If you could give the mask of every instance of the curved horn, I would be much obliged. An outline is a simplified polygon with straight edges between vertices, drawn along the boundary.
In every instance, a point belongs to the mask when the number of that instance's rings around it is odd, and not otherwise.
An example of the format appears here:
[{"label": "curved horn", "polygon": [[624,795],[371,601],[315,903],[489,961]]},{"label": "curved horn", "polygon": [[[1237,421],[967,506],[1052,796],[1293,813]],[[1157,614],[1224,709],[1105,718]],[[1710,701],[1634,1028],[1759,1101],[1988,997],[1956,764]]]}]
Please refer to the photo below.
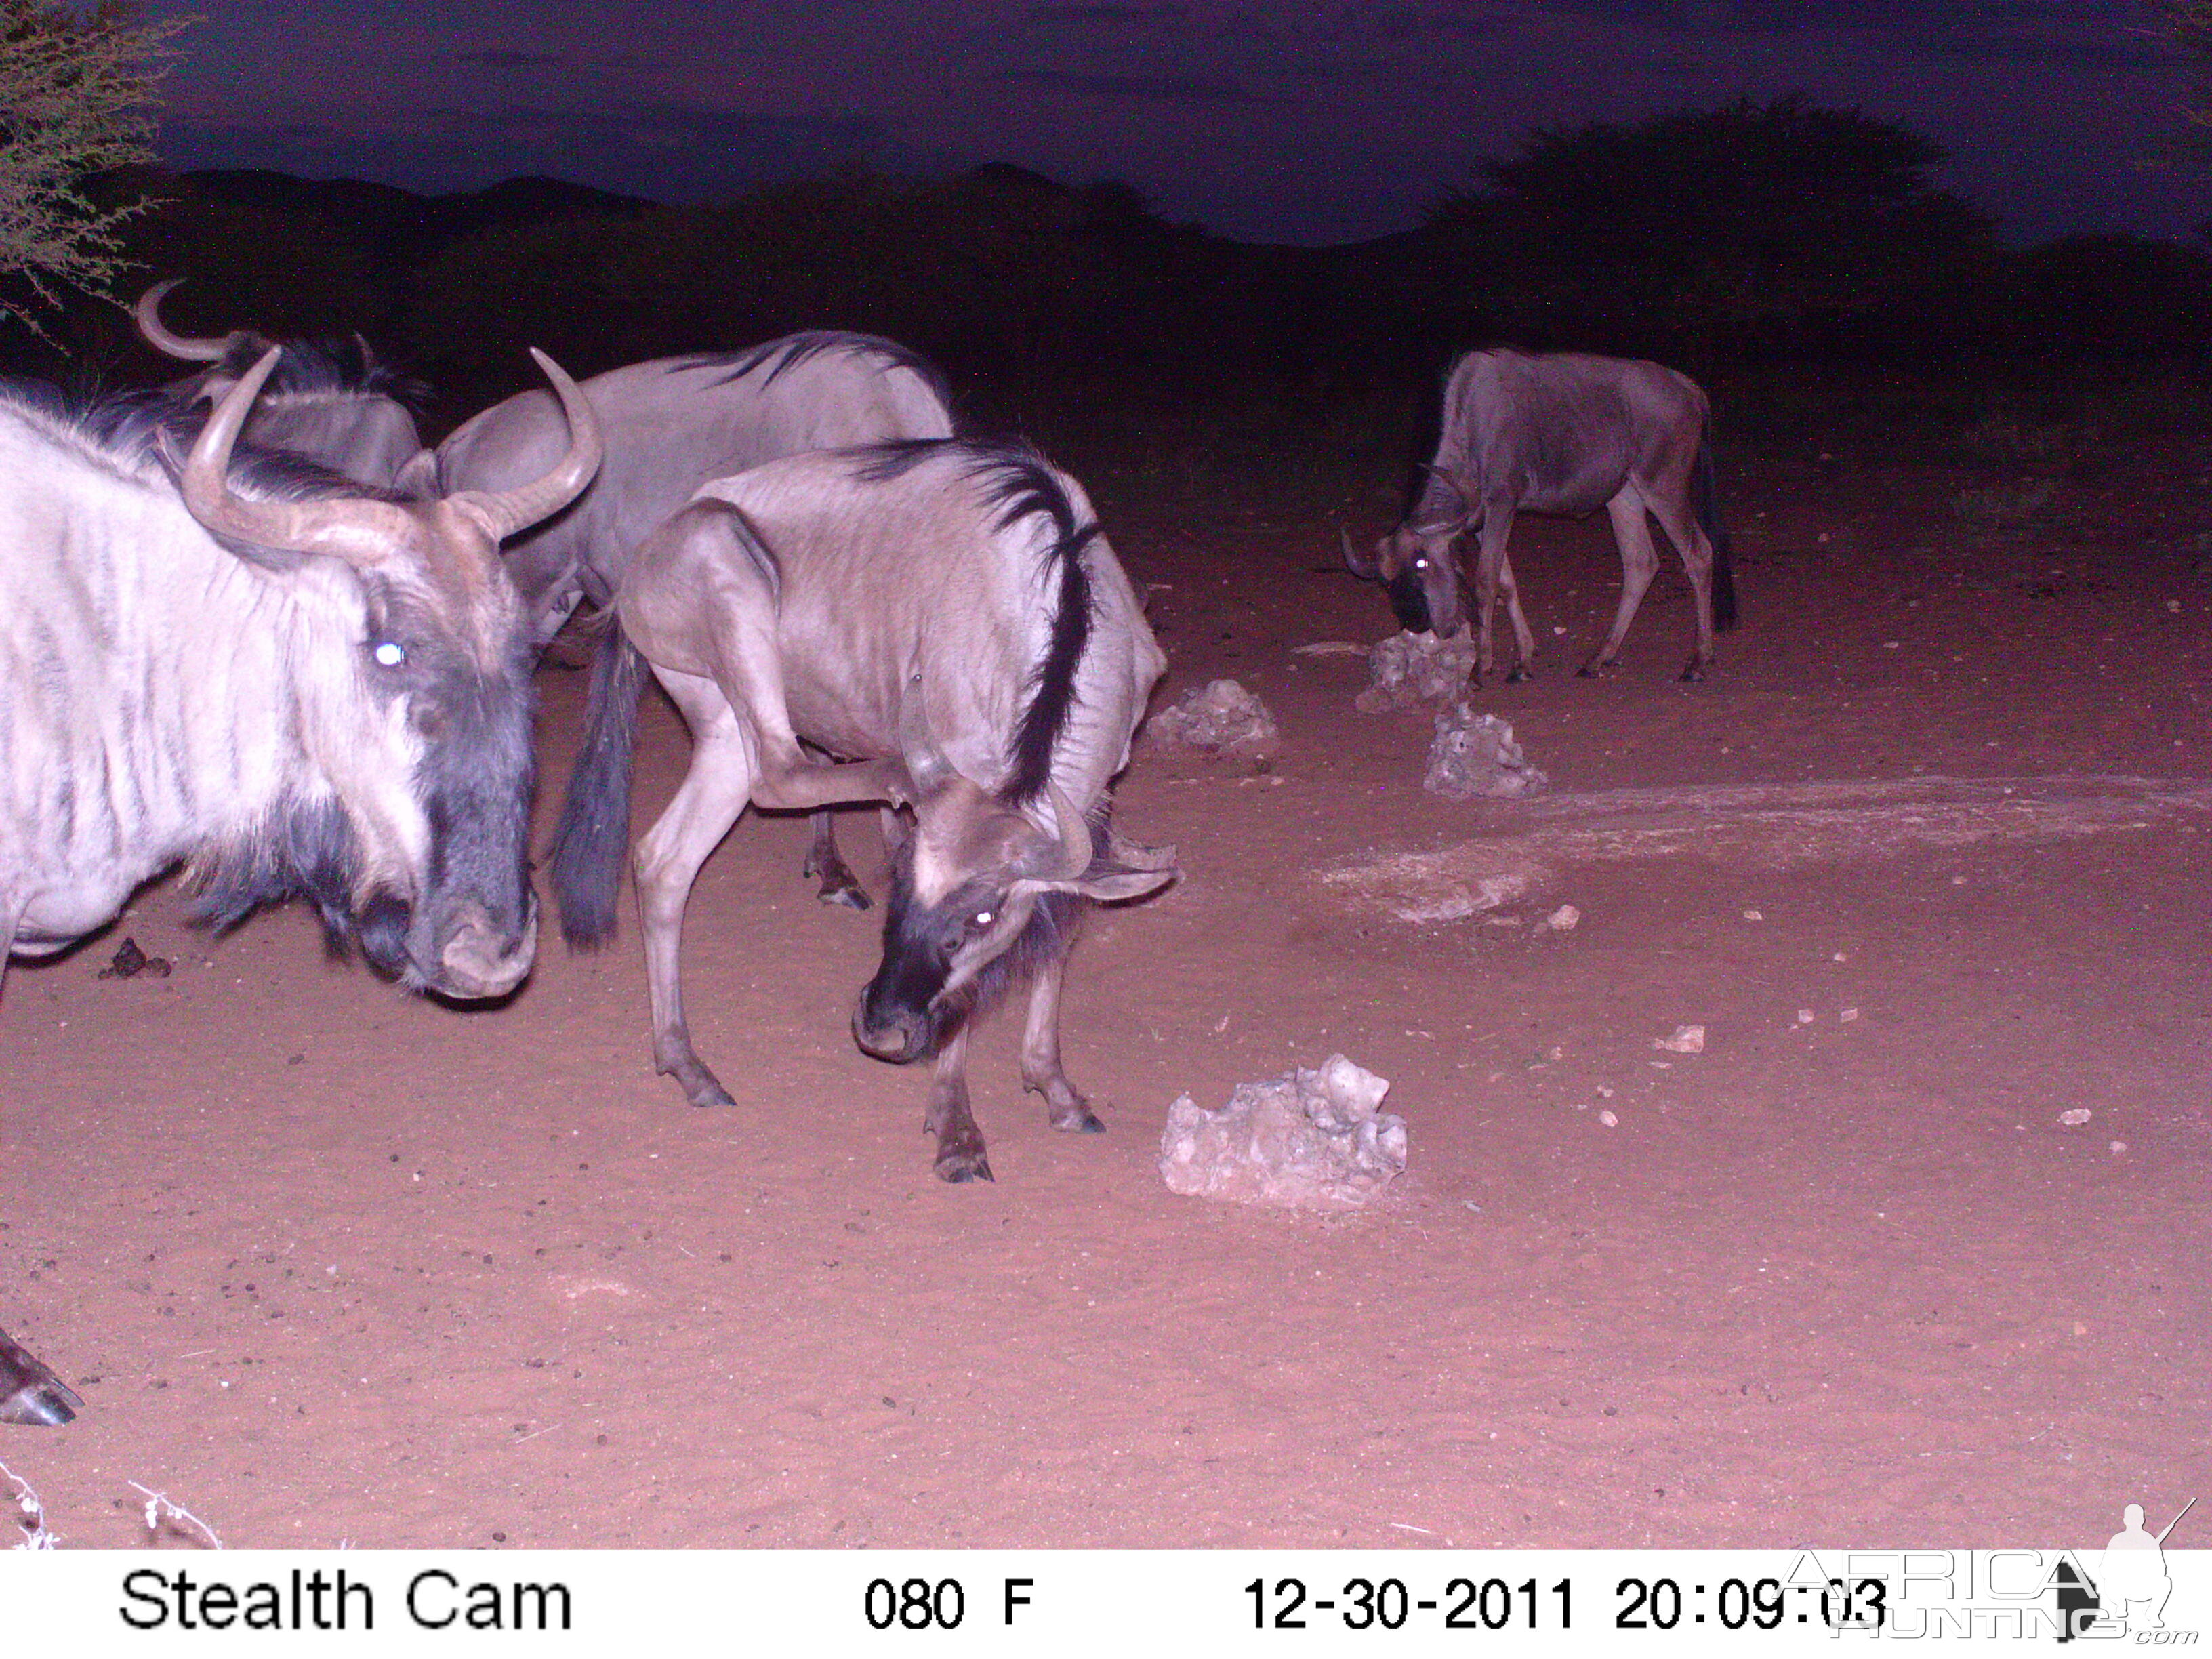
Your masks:
[{"label": "curved horn", "polygon": [[562,509],[580,495],[597,473],[605,451],[594,412],[571,378],[547,355],[533,347],[530,353],[552,384],[561,400],[570,433],[569,451],[550,472],[531,485],[504,493],[463,492],[449,499],[472,506],[484,519],[495,540],[501,540]]},{"label": "curved horn", "polygon": [[185,279],[169,278],[152,285],[137,301],[132,312],[141,334],[152,347],[171,357],[191,362],[219,362],[228,355],[234,337],[195,338],[173,333],[160,321],[159,302]]},{"label": "curved horn", "polygon": [[1340,525],[1340,533],[1346,565],[1352,574],[1364,580],[1373,580],[1379,574],[1379,566],[1376,558],[1360,556],[1351,541],[1347,530]]},{"label": "curved horn", "polygon": [[378,526],[403,521],[403,509],[382,501],[341,500],[296,502],[244,500],[230,491],[227,477],[233,448],[255,398],[283,353],[272,345],[220,400],[185,461],[179,481],[183,499],[194,517],[210,531],[261,546],[289,551],[330,554],[359,563],[374,562],[381,545],[374,532]]},{"label": "curved horn", "polygon": [[1075,879],[1088,871],[1093,857],[1093,841],[1085,819],[1073,801],[1054,781],[1048,779],[1046,787],[1057,823],[1059,856],[1054,862],[1054,867],[1042,873],[1052,878]]}]

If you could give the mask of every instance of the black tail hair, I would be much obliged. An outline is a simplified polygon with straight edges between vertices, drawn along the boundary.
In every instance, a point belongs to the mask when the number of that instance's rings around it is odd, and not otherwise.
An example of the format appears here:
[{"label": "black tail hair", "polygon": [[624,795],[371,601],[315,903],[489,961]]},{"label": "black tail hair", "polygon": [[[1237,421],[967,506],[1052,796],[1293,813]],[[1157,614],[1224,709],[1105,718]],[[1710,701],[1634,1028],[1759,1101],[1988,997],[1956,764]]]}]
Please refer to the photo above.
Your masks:
[{"label": "black tail hair", "polygon": [[1734,628],[1738,619],[1738,605],[1732,572],[1731,544],[1720,517],[1712,447],[1709,440],[1701,442],[1697,461],[1693,489],[1693,510],[1713,549],[1711,576],[1712,609],[1716,627],[1723,630]]},{"label": "black tail hair", "polygon": [[635,726],[648,665],[611,617],[592,658],[583,746],[570,778],[550,860],[550,879],[559,908],[563,938],[573,949],[595,949],[610,941],[616,930],[620,878],[628,845]]}]

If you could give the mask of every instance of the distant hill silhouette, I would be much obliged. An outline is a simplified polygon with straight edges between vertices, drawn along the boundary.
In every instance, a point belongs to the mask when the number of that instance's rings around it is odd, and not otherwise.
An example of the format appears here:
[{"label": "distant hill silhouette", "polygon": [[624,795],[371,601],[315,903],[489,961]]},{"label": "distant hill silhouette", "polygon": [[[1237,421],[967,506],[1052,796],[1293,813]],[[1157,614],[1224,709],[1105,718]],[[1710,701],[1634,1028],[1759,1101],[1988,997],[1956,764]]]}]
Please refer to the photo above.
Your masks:
[{"label": "distant hill silhouette", "polygon": [[211,169],[174,174],[172,189],[156,187],[155,193],[288,216],[312,216],[339,224],[372,246],[381,263],[416,265],[456,240],[489,229],[535,228],[584,216],[637,216],[654,210],[655,203],[543,176],[513,178],[477,191],[433,196],[422,195],[396,186],[355,179],[312,180],[258,169]]}]

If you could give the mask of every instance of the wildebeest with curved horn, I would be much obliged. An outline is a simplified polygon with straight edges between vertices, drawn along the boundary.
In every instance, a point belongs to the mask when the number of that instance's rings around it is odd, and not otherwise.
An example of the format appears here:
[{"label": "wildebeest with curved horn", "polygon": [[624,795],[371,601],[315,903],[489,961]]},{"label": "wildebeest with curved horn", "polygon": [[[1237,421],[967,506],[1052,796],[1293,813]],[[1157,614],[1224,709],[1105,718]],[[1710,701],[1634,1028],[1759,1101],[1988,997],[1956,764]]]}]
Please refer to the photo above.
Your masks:
[{"label": "wildebeest with curved horn", "polygon": [[[247,417],[243,440],[252,446],[301,455],[358,482],[380,488],[390,487],[404,466],[422,451],[417,428],[405,401],[417,388],[379,362],[357,334],[349,349],[293,343],[279,346],[283,355]],[[199,373],[170,384],[169,390],[188,402],[219,403],[275,343],[250,329],[219,337],[187,337],[173,333],[160,318],[160,303],[183,279],[171,278],[153,285],[137,301],[133,313],[141,334],[154,349],[178,360],[207,364]]]},{"label": "wildebeest with curved horn", "polygon": [[1694,596],[1695,651],[1682,678],[1701,680],[1712,662],[1714,626],[1732,627],[1737,616],[1728,540],[1718,519],[1705,392],[1689,378],[1655,362],[1601,356],[1493,349],[1462,356],[1447,380],[1440,440],[1409,514],[1368,557],[1345,541],[1346,560],[1356,574],[1384,584],[1399,621],[1407,629],[1451,635],[1467,620],[1455,543],[1468,534],[1480,538],[1474,575],[1479,600],[1477,684],[1492,671],[1493,603],[1502,591],[1517,646],[1510,682],[1528,678],[1534,647],[1507,555],[1508,535],[1517,512],[1578,516],[1607,507],[1623,563],[1623,591],[1609,635],[1579,672],[1589,677],[1611,668],[1658,563],[1648,522],[1656,518],[1682,559]]},{"label": "wildebeest with curved horn", "polygon": [[[956,429],[945,381],[932,363],[906,348],[873,336],[828,331],[795,334],[738,351],[697,353],[631,364],[580,383],[599,418],[607,453],[599,478],[571,511],[517,538],[506,556],[541,641],[550,640],[583,596],[602,608],[611,603],[632,550],[708,483],[785,456],[895,441],[951,437]],[[504,489],[538,471],[562,441],[559,410],[544,392],[531,390],[473,416],[409,469],[402,483],[428,492]],[[817,814],[805,873],[817,879],[822,901],[866,909],[870,901],[837,852],[828,811]]]},{"label": "wildebeest with curved horn", "polygon": [[[29,390],[0,392],[0,957],[55,954],[112,919],[138,885],[180,860],[191,862],[204,919],[228,927],[264,902],[305,896],[338,948],[357,947],[382,974],[457,999],[497,998],[517,987],[534,960],[538,911],[528,878],[527,819],[532,787],[531,645],[521,605],[496,556],[500,539],[566,505],[590,479],[600,451],[592,415],[571,380],[540,354],[574,423],[570,443],[544,475],[512,491],[406,502],[289,458],[234,451],[241,426],[278,357],[273,348],[223,398],[172,477],[173,438],[197,417],[173,398],[139,396],[74,418]],[[0,1335],[0,1421],[64,1423],[82,1403],[50,1372]]]},{"label": "wildebeest with curved horn", "polygon": [[[616,599],[618,619],[595,655],[588,729],[556,844],[551,877],[570,942],[592,946],[610,936],[627,828],[632,736],[646,662],[685,715],[696,747],[685,781],[635,854],[657,1064],[696,1106],[729,1104],[732,1097],[692,1050],[678,974],[682,916],[697,869],[749,804],[780,809],[865,800],[909,802],[917,824],[896,849],[881,963],[854,1010],[854,1035],[866,1053],[898,1063],[936,1058],[927,1126],[938,1138],[936,1171],[948,1182],[991,1176],[963,1075],[971,1019],[1024,969],[1034,975],[1021,1060],[1025,1086],[1043,1095],[1054,1127],[1095,1132],[1103,1127],[1064,1074],[1056,1036],[1061,977],[1079,898],[1133,899],[1174,878],[1173,850],[1139,848],[1108,830],[1109,790],[1165,661],[1081,488],[1024,446],[940,439],[794,457],[712,484],[637,549]],[[799,747],[802,739],[848,761],[816,764]]]}]

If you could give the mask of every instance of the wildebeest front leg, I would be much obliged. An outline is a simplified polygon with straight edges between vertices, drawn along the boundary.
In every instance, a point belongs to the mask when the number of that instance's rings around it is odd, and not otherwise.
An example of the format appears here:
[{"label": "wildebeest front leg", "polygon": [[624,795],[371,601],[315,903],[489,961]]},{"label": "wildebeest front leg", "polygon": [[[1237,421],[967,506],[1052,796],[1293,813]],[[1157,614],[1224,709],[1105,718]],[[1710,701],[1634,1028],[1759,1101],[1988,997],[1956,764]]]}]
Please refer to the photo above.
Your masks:
[{"label": "wildebeest front leg", "polygon": [[45,1364],[0,1331],[0,1422],[27,1425],[58,1425],[70,1422],[82,1407],[84,1401]]},{"label": "wildebeest front leg", "polygon": [[817,898],[823,902],[864,911],[871,907],[870,898],[842,860],[836,842],[833,814],[826,808],[811,814],[812,840],[803,866],[803,875],[818,881]]},{"label": "wildebeest front leg", "polygon": [[753,769],[744,736],[727,706],[713,709],[711,690],[682,684],[670,686],[693,726],[695,746],[690,769],[670,805],[639,842],[634,862],[648,978],[655,1069],[675,1079],[694,1107],[734,1104],[732,1098],[692,1050],[679,982],[683,914],[702,863],[725,836],[747,804]]},{"label": "wildebeest front leg", "polygon": [[939,1142],[933,1169],[939,1178],[950,1182],[994,1179],[988,1161],[983,1139],[971,1115],[964,1065],[969,1033],[963,1028],[943,1045],[936,1060],[925,1127]]},{"label": "wildebeest front leg", "polygon": [[1614,496],[1607,507],[1623,563],[1623,586],[1615,620],[1600,649],[1577,673],[1589,678],[1615,665],[1621,644],[1657,568],[1657,560],[1651,538],[1644,497],[1632,488]]},{"label": "wildebeest front leg", "polygon": [[1493,669],[1493,615],[1502,580],[1506,592],[1510,618],[1515,629],[1519,656],[1511,680],[1527,678],[1527,660],[1534,647],[1518,605],[1517,590],[1512,583],[1507,551],[1513,514],[1509,505],[1494,503],[1486,510],[1476,559],[1478,663],[1470,684],[1480,686]]},{"label": "wildebeest front leg", "polygon": [[1022,1074],[1025,1088],[1045,1097],[1051,1127],[1064,1131],[1100,1133],[1106,1128],[1066,1078],[1061,1064],[1058,1030],[1059,1008],[1066,959],[1060,955],[1037,969],[1032,982],[1022,1052]]}]

